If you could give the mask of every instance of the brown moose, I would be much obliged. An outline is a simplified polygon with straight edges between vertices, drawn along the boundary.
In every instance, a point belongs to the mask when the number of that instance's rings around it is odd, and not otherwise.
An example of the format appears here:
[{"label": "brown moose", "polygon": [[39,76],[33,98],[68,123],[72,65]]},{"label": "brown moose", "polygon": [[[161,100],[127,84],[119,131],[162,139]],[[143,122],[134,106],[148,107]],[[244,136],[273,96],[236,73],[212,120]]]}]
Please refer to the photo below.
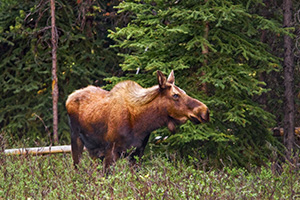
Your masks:
[{"label": "brown moose", "polygon": [[181,89],[174,84],[175,79],[173,70],[167,79],[160,71],[157,71],[158,85],[148,88],[144,88],[135,82],[131,81],[124,81],[117,84],[110,92],[94,86],[90,86],[73,92],[68,98],[66,102],[66,106],[70,122],[72,155],[75,168],[79,162],[84,145],[88,151],[91,157],[104,159],[104,169],[116,161],[121,155],[126,154],[126,150],[134,148],[135,150],[130,156],[132,160],[134,156],[142,156],[151,132],[166,125],[171,132],[175,132],[175,125],[184,124],[188,119],[197,124],[209,121],[209,111],[206,105],[196,99],[189,96]]}]

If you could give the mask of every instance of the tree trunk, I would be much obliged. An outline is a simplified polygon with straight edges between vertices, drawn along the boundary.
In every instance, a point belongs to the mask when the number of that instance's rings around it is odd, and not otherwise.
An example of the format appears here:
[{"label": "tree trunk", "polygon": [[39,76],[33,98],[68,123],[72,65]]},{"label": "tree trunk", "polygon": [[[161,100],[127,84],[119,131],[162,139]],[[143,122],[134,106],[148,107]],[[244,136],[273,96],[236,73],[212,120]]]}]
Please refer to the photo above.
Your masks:
[{"label": "tree trunk", "polygon": [[[294,98],[293,90],[294,80],[294,68],[293,45],[293,41],[291,37],[287,35],[284,35],[284,78],[285,92],[284,97],[285,95],[284,122],[284,144],[286,148],[286,153],[287,159],[291,158],[294,147],[295,136],[294,135],[295,130],[294,128],[295,124],[294,117],[295,113]],[[283,8],[284,18],[283,27],[292,27],[292,0],[283,0]]]},{"label": "tree trunk", "polygon": [[[205,57],[203,64],[205,66],[207,66],[208,62],[207,57],[206,57],[209,52],[208,46],[206,45],[204,45],[204,47],[202,51],[202,53]],[[204,33],[204,37],[207,41],[208,40],[209,28],[209,22],[204,22],[205,26]],[[201,88],[201,90],[205,92],[206,93],[208,93],[207,85],[206,83],[202,83]],[[201,76],[205,76],[205,74],[202,70],[201,75]]]},{"label": "tree trunk", "polygon": [[58,87],[57,68],[57,53],[56,55],[57,49],[57,40],[58,38],[57,31],[55,23],[55,0],[52,0],[50,1],[51,5],[51,31],[52,39],[51,37],[52,43],[52,86],[53,114],[53,140],[55,144],[58,144],[59,140],[58,142],[58,92],[59,94]]}]

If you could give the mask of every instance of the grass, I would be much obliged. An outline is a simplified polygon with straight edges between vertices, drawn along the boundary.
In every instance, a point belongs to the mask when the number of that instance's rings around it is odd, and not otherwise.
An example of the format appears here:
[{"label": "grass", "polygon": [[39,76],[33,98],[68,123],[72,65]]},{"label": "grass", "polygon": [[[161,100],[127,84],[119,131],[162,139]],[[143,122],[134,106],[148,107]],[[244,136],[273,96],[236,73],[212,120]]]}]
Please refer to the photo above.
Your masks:
[{"label": "grass", "polygon": [[283,165],[283,171],[280,175],[272,173],[271,167],[253,168],[252,172],[241,169],[225,167],[222,169],[218,169],[206,171],[190,166],[179,160],[171,162],[159,156],[144,161],[141,167],[137,170],[128,167],[127,159],[121,159],[116,165],[109,176],[102,173],[102,164],[91,160],[88,155],[84,155],[78,171],[73,170],[71,154],[59,155],[35,156],[6,156],[0,153],[0,199],[295,199],[300,198],[300,193],[299,172],[291,169],[288,165]]}]

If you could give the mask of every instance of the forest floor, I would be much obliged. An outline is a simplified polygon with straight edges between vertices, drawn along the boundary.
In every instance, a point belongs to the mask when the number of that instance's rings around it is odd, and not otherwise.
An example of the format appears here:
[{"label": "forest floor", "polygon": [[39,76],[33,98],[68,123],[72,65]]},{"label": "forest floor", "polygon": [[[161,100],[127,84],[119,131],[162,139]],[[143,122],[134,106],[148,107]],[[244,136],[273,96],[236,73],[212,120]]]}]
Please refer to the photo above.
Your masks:
[{"label": "forest floor", "polygon": [[130,168],[126,159],[120,159],[111,171],[109,175],[103,173],[101,162],[94,161],[90,159],[85,151],[77,172],[73,167],[71,154],[61,154],[41,156],[24,155],[18,156],[7,156],[0,152],[0,199],[117,199],[296,199],[300,198],[300,172],[287,165],[282,165],[282,173],[272,172],[271,167],[254,167],[251,171],[239,168],[235,168],[225,167],[221,169],[197,169],[197,167],[188,165],[181,160],[171,161],[160,156],[155,156],[150,159],[145,159],[138,169]]}]

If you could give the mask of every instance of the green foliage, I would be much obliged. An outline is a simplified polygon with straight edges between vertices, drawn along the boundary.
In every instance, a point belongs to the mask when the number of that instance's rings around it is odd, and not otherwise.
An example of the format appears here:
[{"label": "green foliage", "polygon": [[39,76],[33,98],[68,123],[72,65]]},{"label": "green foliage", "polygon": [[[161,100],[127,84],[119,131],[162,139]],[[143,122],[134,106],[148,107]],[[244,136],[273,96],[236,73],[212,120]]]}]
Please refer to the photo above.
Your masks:
[{"label": "green foliage", "polygon": [[[149,79],[153,80],[153,73],[148,73],[158,69],[166,73],[175,69],[176,83],[190,95],[206,103],[211,111],[211,121],[208,125],[194,126],[190,123],[182,126],[176,135],[172,135],[166,142],[170,149],[185,154],[190,154],[194,151],[196,155],[200,155],[212,158],[216,161],[220,159],[240,165],[246,166],[249,161],[258,164],[262,162],[269,154],[265,144],[266,140],[274,144],[271,134],[268,129],[274,125],[274,117],[263,109],[254,99],[268,91],[265,87],[265,83],[258,78],[262,72],[267,73],[280,69],[279,59],[269,52],[270,47],[260,41],[261,30],[266,30],[275,34],[287,34],[286,30],[282,29],[279,21],[267,19],[252,10],[255,6],[263,6],[261,1],[170,1],[158,0],[154,1],[122,1],[118,7],[120,13],[131,13],[131,22],[128,26],[111,31],[110,37],[117,42],[116,47],[130,49],[129,53],[120,54],[124,59],[122,69],[131,73],[139,69],[142,75],[130,75],[131,78],[141,82],[145,86],[149,86]],[[203,83],[208,88],[207,92],[200,91]],[[163,130],[158,130],[156,135],[167,135]]]},{"label": "green foliage", "polygon": [[[51,71],[52,64],[51,55],[51,44],[50,3],[46,1],[28,1],[22,2],[13,0],[1,2],[0,9],[0,88],[2,99],[0,103],[0,126],[15,142],[21,139],[25,142],[30,137],[30,141],[25,145],[46,145],[51,141],[52,123],[52,105],[51,92],[52,88]],[[57,55],[58,59],[57,64],[58,68],[59,98],[58,108],[59,112],[59,134],[61,143],[69,143],[70,139],[67,116],[64,104],[68,95],[75,90],[90,84],[103,85],[103,78],[117,72],[118,59],[116,57],[116,50],[107,49],[112,42],[106,37],[108,28],[113,28],[117,20],[106,15],[107,10],[111,10],[114,3],[110,1],[94,1],[89,5],[81,3],[57,0],[56,5],[56,25],[59,38]]]},{"label": "green foliage", "polygon": [[125,159],[119,160],[111,174],[106,176],[102,171],[102,164],[96,165],[85,152],[82,161],[77,172],[73,168],[70,154],[62,155],[36,156],[6,156],[0,152],[0,199],[7,199],[115,199],[296,199],[300,193],[299,175],[299,171],[294,171],[287,165],[283,165],[283,170],[281,174],[273,173],[270,167],[254,168],[250,171],[240,168],[224,167],[218,170],[214,169],[207,171],[190,166],[179,160],[171,162],[158,156],[146,161],[138,170],[128,167],[128,163]]},{"label": "green foliage", "polygon": [[[211,123],[198,126],[188,123],[178,128],[177,134],[170,136],[166,129],[156,130],[152,136],[150,148],[157,149],[157,145],[153,145],[155,136],[169,136],[160,146],[160,151],[164,150],[184,156],[188,161],[189,155],[199,161],[210,157],[211,164],[219,166],[223,164],[218,161],[248,167],[249,163],[260,164],[270,153],[268,145],[275,145],[269,130],[274,124],[274,117],[269,112],[276,114],[276,122],[280,125],[283,105],[282,96],[283,92],[280,61],[275,55],[282,56],[281,35],[290,33],[281,27],[282,17],[277,10],[264,5],[262,0],[236,1],[226,1],[216,0],[210,1],[180,0],[168,1],[164,0],[128,1],[109,0],[103,1],[74,1],[56,0],[56,21],[59,40],[58,49],[59,107],[59,134],[61,143],[69,143],[69,131],[64,103],[68,95],[73,91],[89,84],[97,85],[109,89],[118,82],[125,79],[133,79],[145,87],[157,84],[154,72],[158,69],[167,74],[174,68],[176,77],[176,84],[185,90],[189,95],[202,101],[208,105],[211,111]],[[52,123],[51,76],[50,8],[49,2],[44,0],[32,1],[2,0],[0,6],[0,92],[2,98],[0,102],[0,127],[8,142],[8,146],[22,146],[45,145],[51,142]],[[207,88],[207,92],[201,90],[204,83]],[[256,101],[264,97],[267,101]],[[122,71],[117,67],[121,63]],[[299,58],[296,65],[299,69]],[[127,76],[119,78],[123,73]],[[105,85],[105,81],[112,84]]]}]

